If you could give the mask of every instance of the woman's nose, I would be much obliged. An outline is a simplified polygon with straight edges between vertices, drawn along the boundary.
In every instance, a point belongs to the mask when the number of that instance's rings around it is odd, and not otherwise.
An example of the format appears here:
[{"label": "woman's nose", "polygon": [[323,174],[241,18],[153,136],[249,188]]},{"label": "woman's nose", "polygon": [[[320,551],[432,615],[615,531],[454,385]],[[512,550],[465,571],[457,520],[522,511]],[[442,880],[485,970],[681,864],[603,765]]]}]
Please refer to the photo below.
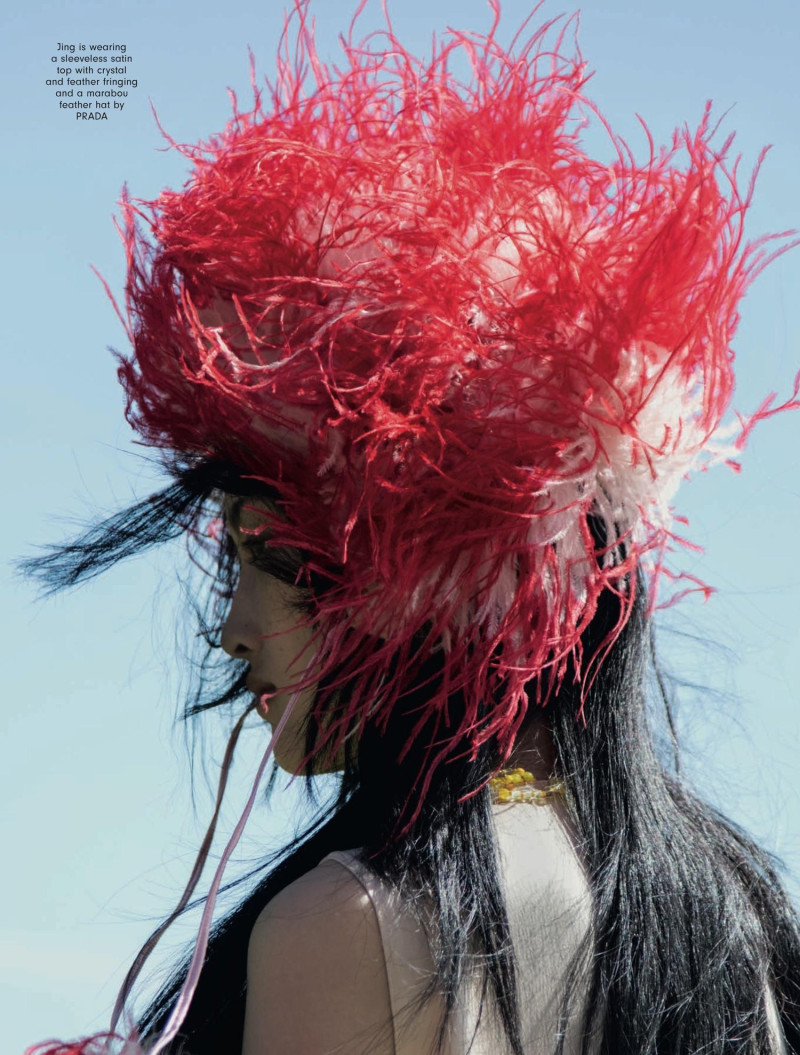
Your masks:
[{"label": "woman's nose", "polygon": [[236,659],[249,658],[255,653],[262,638],[253,604],[248,602],[247,592],[242,590],[240,583],[235,592],[223,628],[221,638],[221,646],[228,655]]}]

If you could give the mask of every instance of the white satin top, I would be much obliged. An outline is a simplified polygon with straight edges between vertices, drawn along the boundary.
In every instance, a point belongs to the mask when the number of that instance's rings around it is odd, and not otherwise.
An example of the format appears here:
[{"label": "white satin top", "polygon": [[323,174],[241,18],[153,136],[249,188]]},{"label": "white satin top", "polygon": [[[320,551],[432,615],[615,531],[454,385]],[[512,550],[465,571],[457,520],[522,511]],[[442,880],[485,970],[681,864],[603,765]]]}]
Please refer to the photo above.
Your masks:
[{"label": "white satin top", "polygon": [[[590,891],[586,872],[576,851],[571,825],[562,802],[545,805],[522,803],[492,807],[501,863],[501,877],[517,964],[517,979],[525,1055],[551,1055],[556,1047],[560,1005],[570,964],[591,927]],[[395,893],[373,875],[359,860],[355,851],[329,853],[324,862],[336,862],[358,880],[368,896],[380,929],[391,1006],[395,1055],[425,1055],[433,1049],[442,1010],[437,1000],[431,1001],[419,1015],[402,1014],[424,988],[432,972],[431,953],[424,930]],[[507,1047],[491,997],[487,997],[483,1013],[479,1015],[480,991],[475,976],[467,982],[451,1022],[443,1055],[506,1055]],[[584,967],[567,1024],[564,1055],[579,1055],[581,1040],[580,1023],[589,972]]]}]

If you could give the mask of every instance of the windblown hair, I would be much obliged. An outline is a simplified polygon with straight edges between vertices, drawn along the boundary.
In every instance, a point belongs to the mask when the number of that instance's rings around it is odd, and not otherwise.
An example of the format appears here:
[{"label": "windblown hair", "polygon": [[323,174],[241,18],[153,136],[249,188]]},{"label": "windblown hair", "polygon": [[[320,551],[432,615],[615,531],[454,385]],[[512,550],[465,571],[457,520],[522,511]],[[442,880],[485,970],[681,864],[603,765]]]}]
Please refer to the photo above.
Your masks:
[{"label": "windblown hair", "polygon": [[[603,1055],[749,1055],[779,1051],[773,1009],[789,1052],[800,1051],[800,928],[771,859],[740,830],[692,794],[681,776],[666,692],[654,666],[645,585],[631,577],[632,612],[584,697],[578,681],[568,677],[543,712],[554,740],[593,894],[594,929],[564,982],[563,1015],[575,1014],[579,980],[589,975],[590,991],[584,1021],[586,1053],[600,1036]],[[239,906],[217,926],[195,997],[180,1034],[190,1055],[241,1050],[246,989],[246,948],[255,919],[268,901],[333,850],[360,849],[365,863],[416,908],[420,899],[433,908],[435,973],[427,995],[440,994],[445,1003],[442,1037],[467,968],[477,955],[485,980],[484,999],[495,1002],[512,1053],[524,1055],[515,982],[515,963],[501,889],[486,787],[465,800],[465,792],[482,786],[498,762],[499,746],[489,744],[471,761],[466,750],[433,779],[413,825],[398,839],[396,822],[410,793],[432,724],[414,734],[409,754],[398,764],[418,707],[442,672],[434,656],[422,667],[416,684],[407,684],[387,725],[367,721],[357,747],[349,749],[337,801],[276,857],[263,864],[264,877]],[[28,570],[54,588],[70,586],[194,523],[218,491],[269,496],[245,474],[219,463],[206,462],[187,468],[167,490],[101,524],[71,544],[29,563]],[[235,575],[225,537],[220,535],[216,573],[201,613],[204,648],[197,669],[202,677],[185,708],[186,718],[244,697],[244,665],[220,655],[214,627],[222,615]],[[176,998],[187,966],[182,964],[140,1019],[144,1037],[156,1036]],[[588,655],[601,647],[625,600],[607,590],[583,639]],[[297,571],[279,560],[267,569],[291,582]],[[320,735],[313,714],[307,732],[309,753]],[[667,750],[654,748],[657,732],[666,733]],[[590,524],[602,549],[601,527]]]}]

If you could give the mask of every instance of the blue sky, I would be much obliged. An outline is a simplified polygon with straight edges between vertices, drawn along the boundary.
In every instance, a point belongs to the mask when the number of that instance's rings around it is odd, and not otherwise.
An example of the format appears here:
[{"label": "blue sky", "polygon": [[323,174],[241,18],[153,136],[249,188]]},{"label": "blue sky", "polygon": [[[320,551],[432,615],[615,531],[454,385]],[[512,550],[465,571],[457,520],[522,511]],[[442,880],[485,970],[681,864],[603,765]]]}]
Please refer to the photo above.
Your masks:
[{"label": "blue sky", "polygon": [[[9,558],[69,532],[70,519],[115,508],[148,491],[154,476],[125,423],[109,345],[124,348],[124,335],[90,263],[120,292],[124,259],[110,219],[123,182],[145,199],[185,178],[183,159],[165,148],[148,101],[175,140],[190,142],[221,128],[230,114],[226,86],[249,97],[248,44],[253,48],[261,75],[270,73],[284,5],[268,2],[36,0],[4,9],[3,314],[2,422],[6,504],[1,549]],[[176,642],[175,548],[122,567],[75,594],[36,604],[31,587],[4,574],[3,635],[0,841],[6,862],[0,877],[0,1019],[8,1052],[45,1037],[102,1028],[122,974],[151,925],[170,909],[186,876],[211,799],[201,777],[193,814],[183,736],[171,726],[181,682]],[[789,863],[800,892],[800,782],[797,701],[800,672],[799,565],[795,551],[800,507],[800,413],[773,418],[754,433],[738,477],[721,468],[684,486],[677,504],[706,553],[686,559],[683,566],[719,589],[706,605],[690,599],[660,619],[659,636],[667,666],[691,685],[681,695],[681,719],[690,770],[704,791]],[[751,236],[799,227],[800,116],[796,106],[796,57],[800,43],[800,9],[794,0],[763,0],[757,7],[734,0],[678,0],[668,5],[629,0],[586,0],[579,41],[595,76],[588,93],[639,153],[646,146],[635,116],[639,112],[661,142],[677,124],[697,122],[709,97],[751,168],[762,146],[771,143],[748,222]],[[770,390],[787,396],[800,361],[799,249],[772,265],[745,298],[735,348],[739,358],[736,408],[750,412]],[[108,122],[76,121],[44,85],[58,41],[126,43],[139,86]],[[435,29],[489,27],[490,11],[484,0],[390,3],[396,32],[411,50],[425,50]],[[271,815],[257,818],[240,859],[280,842],[297,819],[299,807],[291,788]],[[317,0],[318,41],[323,57],[337,57],[336,33],[346,28],[352,4]],[[230,791],[229,823],[244,798],[246,777],[264,739],[259,727],[245,744],[241,778]],[[505,0],[502,39],[509,40],[531,4]],[[380,5],[372,0],[362,20],[365,30],[380,25]],[[551,0],[542,9],[548,18],[570,10]],[[219,759],[221,734],[210,731],[209,752]]]}]

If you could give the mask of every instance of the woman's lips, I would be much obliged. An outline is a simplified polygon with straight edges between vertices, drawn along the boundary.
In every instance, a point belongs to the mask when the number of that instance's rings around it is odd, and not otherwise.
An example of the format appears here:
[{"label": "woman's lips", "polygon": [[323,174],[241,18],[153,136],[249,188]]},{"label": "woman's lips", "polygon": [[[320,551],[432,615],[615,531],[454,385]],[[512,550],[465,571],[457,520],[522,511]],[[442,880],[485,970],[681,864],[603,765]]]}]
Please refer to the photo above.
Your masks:
[{"label": "woman's lips", "polygon": [[247,687],[256,699],[256,709],[262,718],[266,718],[269,708],[269,702],[277,693],[276,687],[270,683],[261,683],[257,682],[253,679],[248,679],[247,683]]},{"label": "woman's lips", "polygon": [[270,692],[263,692],[258,695],[256,709],[262,718],[266,719],[269,709],[269,702],[275,694],[274,690]]}]

